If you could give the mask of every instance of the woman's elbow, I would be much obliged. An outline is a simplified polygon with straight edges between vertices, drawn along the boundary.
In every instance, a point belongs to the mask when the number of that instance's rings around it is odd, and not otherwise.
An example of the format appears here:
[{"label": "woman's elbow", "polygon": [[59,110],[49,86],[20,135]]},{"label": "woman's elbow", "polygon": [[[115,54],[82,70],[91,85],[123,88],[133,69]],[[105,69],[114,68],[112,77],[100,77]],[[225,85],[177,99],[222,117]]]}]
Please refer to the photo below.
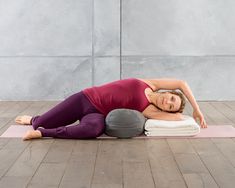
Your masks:
[{"label": "woman's elbow", "polygon": [[187,86],[187,82],[184,80],[180,80],[180,88],[181,90],[185,88]]},{"label": "woman's elbow", "polygon": [[184,117],[182,113],[176,113],[176,117],[178,121],[179,119],[179,121],[184,119]]},{"label": "woman's elbow", "polygon": [[186,80],[180,80],[181,85],[186,85],[187,84]]}]

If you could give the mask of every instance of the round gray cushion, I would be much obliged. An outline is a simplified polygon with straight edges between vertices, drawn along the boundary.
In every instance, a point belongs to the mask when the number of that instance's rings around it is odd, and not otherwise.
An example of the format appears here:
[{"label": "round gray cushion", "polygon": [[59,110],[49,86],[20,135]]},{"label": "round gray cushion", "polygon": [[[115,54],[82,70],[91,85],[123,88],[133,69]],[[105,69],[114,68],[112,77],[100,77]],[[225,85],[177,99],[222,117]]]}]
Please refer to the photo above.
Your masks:
[{"label": "round gray cushion", "polygon": [[106,135],[120,138],[130,138],[142,134],[144,130],[144,126],[146,119],[143,115],[143,114],[138,111],[129,109],[117,109],[110,111],[106,117],[105,122],[106,123],[105,130],[105,134],[108,134]]}]

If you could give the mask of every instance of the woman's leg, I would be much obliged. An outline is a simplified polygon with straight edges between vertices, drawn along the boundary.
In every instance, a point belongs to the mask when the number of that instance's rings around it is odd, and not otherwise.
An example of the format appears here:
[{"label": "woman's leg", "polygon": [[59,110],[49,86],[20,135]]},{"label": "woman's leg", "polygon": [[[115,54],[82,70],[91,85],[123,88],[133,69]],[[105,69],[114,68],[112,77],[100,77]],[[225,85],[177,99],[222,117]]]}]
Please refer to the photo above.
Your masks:
[{"label": "woman's leg", "polygon": [[[61,138],[80,139],[91,138],[95,138],[99,136],[104,132],[105,126],[105,117],[103,114],[97,113],[91,113],[86,115],[81,119],[80,124],[76,125],[68,126],[63,126],[55,128],[50,129],[46,129],[39,127],[36,131],[40,130],[41,136],[37,137],[38,134],[30,134],[30,132],[27,133],[24,138],[25,140],[33,138],[48,137]],[[35,137],[32,136],[35,135]]]},{"label": "woman's leg", "polygon": [[38,116],[34,116],[31,120],[32,125],[35,130],[39,127],[42,127],[46,129],[50,129],[63,126],[69,125],[81,119],[87,112],[91,111],[95,111],[94,108],[82,92],[81,92],[74,94],[69,97],[42,115]]}]

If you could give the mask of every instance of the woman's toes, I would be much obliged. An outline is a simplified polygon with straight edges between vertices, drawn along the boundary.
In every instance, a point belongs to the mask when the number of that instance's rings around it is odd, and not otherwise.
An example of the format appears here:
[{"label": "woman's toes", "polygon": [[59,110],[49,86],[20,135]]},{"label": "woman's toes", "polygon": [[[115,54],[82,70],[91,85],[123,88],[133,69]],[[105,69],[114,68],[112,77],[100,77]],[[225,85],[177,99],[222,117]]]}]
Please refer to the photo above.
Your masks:
[{"label": "woman's toes", "polygon": [[21,123],[21,120],[19,116],[16,118],[15,119],[16,124],[17,123]]},{"label": "woman's toes", "polygon": [[15,119],[15,121],[19,121],[20,120],[20,116],[17,116]]}]

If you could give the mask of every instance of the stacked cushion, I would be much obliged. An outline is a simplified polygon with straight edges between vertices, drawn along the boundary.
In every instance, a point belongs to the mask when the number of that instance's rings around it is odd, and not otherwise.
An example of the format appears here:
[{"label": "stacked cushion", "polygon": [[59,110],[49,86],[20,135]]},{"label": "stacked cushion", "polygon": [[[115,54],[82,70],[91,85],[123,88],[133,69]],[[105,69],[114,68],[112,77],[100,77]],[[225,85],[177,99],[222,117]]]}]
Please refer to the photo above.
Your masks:
[{"label": "stacked cushion", "polygon": [[198,134],[199,132],[200,134],[200,127],[194,119],[190,116],[184,115],[184,119],[179,121],[168,121],[164,120],[148,119],[145,124],[145,135],[150,136],[193,136]]},{"label": "stacked cushion", "polygon": [[184,115],[184,119],[179,121],[155,120],[157,119],[146,119],[141,112],[135,110],[127,109],[115,109],[110,112],[106,117],[105,121],[106,125],[105,129],[105,133],[109,136],[121,138],[129,138],[141,135],[143,132],[147,136],[192,136],[197,135],[200,131],[200,126],[196,122],[191,116]]}]

